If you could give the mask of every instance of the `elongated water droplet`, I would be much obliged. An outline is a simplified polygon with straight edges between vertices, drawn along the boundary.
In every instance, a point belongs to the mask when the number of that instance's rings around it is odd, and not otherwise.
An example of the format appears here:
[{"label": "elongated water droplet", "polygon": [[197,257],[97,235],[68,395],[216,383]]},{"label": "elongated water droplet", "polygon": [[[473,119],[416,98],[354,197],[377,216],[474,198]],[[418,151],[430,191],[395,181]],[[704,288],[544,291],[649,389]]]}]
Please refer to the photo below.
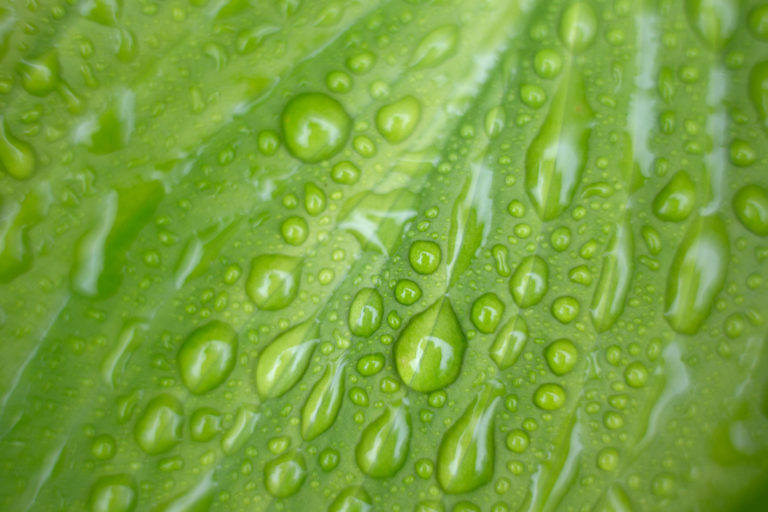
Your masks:
[{"label": "elongated water droplet", "polygon": [[700,216],[691,224],[678,249],[669,271],[666,290],[665,317],[673,329],[684,334],[695,334],[708,316],[716,298],[725,283],[730,254],[729,239],[725,224],[718,215]]},{"label": "elongated water droplet", "polygon": [[519,307],[524,308],[530,307],[540,302],[548,290],[549,268],[547,264],[542,258],[537,255],[530,255],[522,259],[511,278],[509,284],[511,292],[515,301]]},{"label": "elongated water droplet", "polygon": [[148,325],[137,319],[133,319],[126,322],[111,349],[102,361],[101,368],[101,373],[104,380],[110,387],[114,388],[116,375],[121,367],[125,367],[125,361],[137,347],[138,332],[147,328]]},{"label": "elongated water droplet", "polygon": [[544,220],[550,220],[561,214],[571,203],[583,169],[586,163],[591,126],[594,114],[587,101],[584,91],[583,78],[573,70],[569,80],[563,81],[551,103],[550,109],[537,134],[528,147],[525,159],[525,182],[526,190],[540,217]]},{"label": "elongated water droplet", "polygon": [[598,22],[597,17],[593,9],[589,3],[580,1],[572,4],[563,11],[560,21],[559,33],[562,40],[566,47],[575,52],[580,52],[589,47],[596,35]]},{"label": "elongated water droplet", "polygon": [[332,157],[341,150],[348,140],[352,123],[347,113],[339,102],[327,95],[320,93],[307,93],[296,96],[288,102],[283,111],[281,117],[282,126],[286,147],[297,158],[308,163],[313,163],[322,161]]},{"label": "elongated water droplet", "polygon": [[735,0],[686,0],[686,12],[690,23],[701,39],[713,50],[720,50],[732,36],[739,22],[739,2]]},{"label": "elongated water droplet", "polygon": [[233,424],[223,435],[221,439],[221,444],[222,450],[225,454],[230,455],[238,451],[247,441],[252,435],[261,416],[252,406],[242,405],[238,408]]},{"label": "elongated water droplet", "polygon": [[307,475],[306,463],[303,454],[292,451],[284,454],[270,461],[265,465],[264,474],[264,479],[265,487],[271,495],[280,498],[288,497],[298,492],[305,480]]},{"label": "elongated water droplet", "polygon": [[463,414],[444,434],[439,447],[437,462],[437,477],[440,484],[447,493],[455,494],[472,491],[488,483],[493,478],[495,449],[493,420],[495,408],[503,391],[501,384],[493,383],[487,385],[467,408]]},{"label": "elongated water droplet", "polygon": [[754,107],[758,115],[758,118],[765,128],[768,129],[768,60],[757,63],[752,69],[749,80],[749,94]]},{"label": "elongated water droplet", "polygon": [[220,321],[214,320],[196,329],[186,338],[179,351],[177,358],[183,382],[193,394],[202,394],[214,389],[223,383],[234,368],[238,345],[237,334],[229,324]]},{"label": "elongated water droplet", "polygon": [[404,465],[408,454],[411,435],[411,417],[406,404],[402,403],[389,407],[363,431],[355,450],[357,464],[363,472],[370,476],[384,478],[392,476],[398,472]]},{"label": "elongated water droplet", "polygon": [[743,187],[735,194],[732,205],[735,213],[740,222],[753,233],[760,236],[764,236],[768,235],[768,191],[760,186],[751,184]]},{"label": "elongated water droplet", "polygon": [[684,171],[680,171],[674,175],[672,179],[668,182],[656,196],[653,202],[653,213],[661,220],[672,222],[679,222],[686,219],[693,211],[695,204],[696,191],[695,186],[688,173]]},{"label": "elongated water droplet", "polygon": [[602,267],[599,280],[594,292],[590,308],[590,313],[595,329],[599,332],[603,332],[611,328],[623,311],[630,284],[634,266],[634,242],[631,227],[627,221],[617,225],[616,231],[606,253],[603,256]]},{"label": "elongated water droplet", "polygon": [[490,350],[491,357],[501,370],[507,369],[515,363],[524,348],[528,338],[528,326],[524,318],[517,316],[505,324],[497,335],[493,344]]},{"label": "elongated water droplet", "polygon": [[379,109],[376,115],[376,126],[379,132],[386,140],[392,144],[397,144],[407,139],[414,131],[421,117],[421,106],[418,100],[412,96],[407,96],[395,102],[384,106]]},{"label": "elongated water droplet", "polygon": [[264,399],[278,397],[290,390],[303,376],[310,361],[313,350],[318,341],[315,335],[316,327],[314,321],[310,319],[289,329],[275,338],[262,352],[259,357],[256,368],[256,382],[259,395]]},{"label": "elongated water droplet", "polygon": [[411,59],[410,66],[418,68],[430,68],[438,65],[451,56],[455,51],[459,37],[459,31],[457,27],[453,25],[448,25],[437,28],[422,38],[415,49]]},{"label": "elongated water droplet", "polygon": [[342,403],[344,392],[344,371],[345,365],[344,360],[340,360],[328,366],[323,375],[317,382],[310,393],[303,407],[301,429],[302,436],[306,441],[310,441],[329,429],[335,421]]},{"label": "elongated water droplet", "polygon": [[0,163],[4,171],[12,177],[18,180],[24,180],[30,178],[36,170],[36,157],[34,149],[27,143],[19,139],[13,135],[4,116],[0,115]]},{"label": "elongated water droplet", "polygon": [[135,509],[138,497],[138,489],[134,478],[126,474],[114,474],[99,478],[93,485],[90,492],[89,503],[91,512],[131,512]]},{"label": "elongated water droplet", "polygon": [[350,306],[348,317],[348,323],[350,330],[354,335],[364,337],[370,336],[380,327],[383,316],[383,300],[379,292],[373,288],[364,288],[357,293]]},{"label": "elongated water droplet", "polygon": [[372,512],[373,508],[372,500],[369,494],[364,488],[357,486],[353,486],[345,489],[340,492],[329,507],[327,512]]},{"label": "elongated water droplet", "polygon": [[137,421],[134,428],[134,436],[141,449],[149,455],[155,455],[169,451],[181,441],[183,421],[183,406],[179,400],[168,394],[161,394],[151,400],[147,405],[142,416]]},{"label": "elongated water droplet", "polygon": [[250,299],[261,309],[271,311],[282,309],[290,305],[298,293],[299,284],[304,260],[298,257],[275,254],[263,254],[252,259],[249,277],[246,282],[246,291]]},{"label": "elongated water droplet", "polygon": [[446,297],[438,300],[422,312],[413,316],[401,333],[394,347],[397,371],[401,378],[408,386],[417,391],[428,392],[442,388],[450,384],[458,377],[467,343],[460,324],[449,299]]},{"label": "elongated water droplet", "polygon": [[32,244],[29,235],[29,231],[45,218],[51,203],[51,198],[47,189],[39,191],[35,190],[28,193],[20,205],[12,203],[7,207],[3,213],[5,217],[0,223],[0,283],[7,283],[28,271],[32,266],[34,258]]}]

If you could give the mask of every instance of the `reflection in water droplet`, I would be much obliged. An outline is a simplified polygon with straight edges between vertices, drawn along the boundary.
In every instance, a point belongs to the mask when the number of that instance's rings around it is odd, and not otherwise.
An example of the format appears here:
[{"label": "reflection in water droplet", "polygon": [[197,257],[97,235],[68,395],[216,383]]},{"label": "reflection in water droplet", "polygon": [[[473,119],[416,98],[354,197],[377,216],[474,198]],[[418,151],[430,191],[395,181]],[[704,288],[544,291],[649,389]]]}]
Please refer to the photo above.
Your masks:
[{"label": "reflection in water droplet", "polygon": [[515,301],[521,309],[533,306],[540,302],[548,290],[549,269],[547,264],[542,258],[537,255],[531,255],[524,258],[519,264],[511,278],[509,284],[511,292]]},{"label": "reflection in water droplet", "polygon": [[288,102],[283,111],[281,117],[282,126],[286,147],[294,156],[307,163],[313,163],[328,159],[338,153],[345,144],[349,136],[352,124],[348,115],[340,103],[334,99],[322,93],[305,93],[295,97]]},{"label": "reflection in water droplet", "polygon": [[459,38],[459,29],[453,25],[445,25],[434,30],[425,36],[423,38],[416,47],[411,58],[410,65],[417,68],[427,68],[436,66],[454,54]]},{"label": "reflection in water droplet", "polygon": [[316,328],[314,321],[310,319],[287,330],[276,337],[261,353],[258,359],[256,369],[256,382],[259,395],[264,399],[278,397],[290,390],[301,378],[305,372],[310,360],[314,348],[318,341],[315,334]]},{"label": "reflection in water droplet", "polygon": [[135,509],[138,496],[138,490],[135,480],[131,476],[124,474],[115,474],[101,477],[95,482],[90,491],[89,502],[91,512],[131,512]]},{"label": "reflection in water droplet", "polygon": [[344,391],[344,363],[342,359],[334,364],[329,365],[322,376],[317,382],[310,393],[303,407],[301,429],[302,436],[306,441],[310,441],[329,429],[335,421],[342,403]]},{"label": "reflection in water droplet", "polygon": [[523,317],[518,316],[506,323],[497,336],[491,348],[490,356],[501,370],[507,369],[516,362],[524,347],[528,338],[528,326]]},{"label": "reflection in water droplet", "polygon": [[301,258],[275,254],[264,254],[252,259],[250,273],[246,283],[246,291],[251,300],[261,309],[270,311],[282,309],[291,304],[297,295],[303,262]]},{"label": "reflection in water droplet", "polygon": [[192,393],[202,394],[214,389],[223,383],[229,375],[234,367],[237,350],[237,334],[230,325],[220,321],[212,321],[196,329],[186,338],[179,351],[177,358],[183,382]]},{"label": "reflection in water droplet", "polygon": [[298,492],[305,480],[307,475],[306,463],[304,457],[299,453],[293,452],[289,452],[270,461],[265,465],[264,474],[264,482],[266,490],[274,497],[283,498],[290,496]]},{"label": "reflection in water droplet", "polygon": [[397,101],[384,106],[379,109],[376,115],[376,126],[379,132],[386,140],[392,144],[397,144],[407,139],[414,131],[421,117],[421,106],[418,100],[412,96],[407,96]]},{"label": "reflection in water droplet", "polygon": [[142,416],[137,421],[134,427],[134,436],[141,449],[150,456],[166,452],[172,449],[181,441],[183,421],[183,407],[180,401],[168,394],[161,394],[151,400],[147,405]]},{"label": "reflection in water droplet", "polygon": [[404,465],[409,451],[409,445],[411,437],[411,417],[406,404],[401,403],[398,405],[390,406],[364,430],[355,450],[357,464],[363,472],[370,476],[378,478],[384,478],[392,476],[398,472]]}]

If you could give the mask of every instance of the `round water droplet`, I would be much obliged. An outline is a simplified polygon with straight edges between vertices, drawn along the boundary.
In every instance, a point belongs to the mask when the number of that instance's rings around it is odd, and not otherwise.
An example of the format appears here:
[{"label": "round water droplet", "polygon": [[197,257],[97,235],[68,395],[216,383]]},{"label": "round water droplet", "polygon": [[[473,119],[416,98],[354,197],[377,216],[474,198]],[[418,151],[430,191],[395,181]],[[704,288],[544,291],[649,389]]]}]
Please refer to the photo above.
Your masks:
[{"label": "round water droplet", "polygon": [[624,426],[624,420],[622,416],[618,413],[614,411],[609,411],[604,414],[603,421],[605,427],[611,430],[616,430]]},{"label": "round water droplet", "polygon": [[359,182],[361,171],[356,165],[349,161],[341,161],[334,165],[331,171],[331,177],[334,182],[345,185],[350,185]]},{"label": "round water droplet", "polygon": [[653,212],[661,220],[672,222],[679,222],[686,219],[692,212],[694,208],[696,192],[694,184],[687,172],[681,171],[676,173],[666,186],[657,194],[653,202]]},{"label": "round water droplet", "polygon": [[323,190],[313,183],[310,182],[305,184],[304,188],[305,192],[304,203],[305,209],[311,216],[317,216],[325,210],[327,202],[326,194]]},{"label": "round water droplet", "polygon": [[186,338],[179,351],[177,358],[182,380],[189,390],[195,394],[202,394],[214,389],[223,383],[231,372],[234,366],[238,346],[237,334],[229,324],[219,321],[212,321],[196,329]]},{"label": "round water droplet", "polygon": [[473,302],[471,313],[471,319],[476,328],[482,333],[489,334],[495,331],[503,315],[505,308],[503,303],[496,294],[490,292],[481,296]]},{"label": "round water droplet", "polygon": [[618,451],[614,448],[604,448],[598,453],[597,458],[597,467],[604,471],[611,471],[615,470],[618,466],[619,462],[619,455]]},{"label": "round water droplet", "polygon": [[570,323],[576,319],[580,310],[580,306],[578,300],[570,296],[562,296],[555,299],[552,304],[551,311],[553,316],[560,322],[564,324]]},{"label": "round water droplet", "polygon": [[383,299],[377,290],[373,288],[364,288],[357,293],[349,308],[348,321],[349,328],[351,333],[357,336],[366,337],[370,336],[380,327],[383,316]]},{"label": "round water droplet", "polygon": [[360,155],[366,158],[371,158],[377,154],[377,148],[374,142],[368,136],[362,135],[358,135],[353,140],[353,146],[356,152]]},{"label": "round water droplet", "polygon": [[192,439],[199,442],[205,442],[210,440],[216,436],[222,429],[222,419],[220,413],[215,409],[207,407],[201,407],[193,412],[190,418],[190,430]]},{"label": "round water droplet", "polygon": [[162,394],[149,401],[142,415],[137,421],[134,427],[134,436],[141,449],[149,455],[155,455],[169,451],[182,440],[183,412],[183,407],[180,401],[168,394]]},{"label": "round water droplet", "polygon": [[356,486],[345,488],[340,492],[328,508],[328,512],[371,512],[373,509],[372,500],[369,494],[362,487]]},{"label": "round water droplet", "polygon": [[534,393],[533,401],[536,406],[544,410],[551,411],[559,409],[565,404],[566,397],[565,390],[560,385],[553,383],[548,383],[540,386]]},{"label": "round water droplet", "polygon": [[703,41],[713,50],[717,50],[723,47],[733,34],[738,24],[739,18],[739,3],[732,0],[686,0],[686,13],[691,24]]},{"label": "round water droplet", "polygon": [[422,312],[413,316],[401,333],[394,347],[395,360],[398,373],[405,384],[417,391],[428,392],[442,388],[450,384],[458,377],[467,343],[459,322],[449,299],[446,297],[437,301]]},{"label": "round water droplet", "polygon": [[550,79],[557,77],[562,70],[563,64],[562,56],[555,50],[546,47],[545,49],[539,50],[534,57],[533,65],[536,72],[541,78]]},{"label": "round water droplet", "polygon": [[544,260],[537,255],[529,255],[521,261],[511,278],[509,284],[512,295],[519,307],[523,308],[530,307],[540,302],[548,290],[548,277],[549,271],[548,266]]},{"label": "round water droplet", "polygon": [[374,54],[368,51],[364,51],[351,57],[346,60],[346,65],[349,70],[356,74],[363,74],[368,72],[374,65],[376,58]]},{"label": "round water droplet", "polygon": [[90,512],[131,512],[135,509],[138,496],[138,492],[136,483],[133,477],[125,474],[117,474],[100,477],[94,484],[91,489],[89,499]]},{"label": "round water droplet", "polygon": [[509,450],[516,453],[523,453],[527,448],[529,444],[529,437],[527,433],[523,430],[519,429],[513,429],[507,436],[506,441],[506,445]]},{"label": "round water droplet", "polygon": [[765,4],[757,6],[750,11],[747,20],[750,31],[755,38],[764,41],[768,41],[768,4]]},{"label": "round water droplet", "polygon": [[731,142],[729,150],[731,162],[735,165],[741,167],[746,167],[754,163],[757,159],[757,155],[754,149],[750,143],[741,139],[736,139]]},{"label": "round water droplet", "polygon": [[394,293],[397,301],[404,305],[412,305],[420,299],[422,295],[422,290],[416,282],[406,279],[402,279],[397,282]]},{"label": "round water droplet", "polygon": [[255,257],[252,261],[250,273],[246,283],[246,291],[249,297],[260,309],[272,311],[284,308],[291,304],[297,295],[302,266],[302,260],[297,257],[274,254],[266,254]]},{"label": "round water droplet", "polygon": [[303,455],[293,452],[288,452],[266,463],[264,470],[264,482],[266,490],[274,497],[283,498],[290,496],[298,492],[305,480],[307,475],[306,464]]},{"label": "round water droplet", "polygon": [[297,96],[290,100],[284,109],[281,116],[282,126],[286,147],[296,157],[308,163],[320,162],[333,156],[340,151],[348,139],[351,128],[351,120],[341,104],[333,98],[321,93],[306,93]]},{"label": "round water droplet", "polygon": [[326,472],[330,472],[338,466],[340,459],[340,455],[338,451],[332,448],[326,448],[319,453],[318,459],[320,467]]},{"label": "round water droplet", "polygon": [[370,354],[362,357],[358,360],[357,367],[357,371],[364,376],[371,376],[376,374],[383,369],[385,362],[385,355],[379,352],[379,353]]},{"label": "round water droplet", "polygon": [[575,2],[565,9],[561,17],[560,22],[559,33],[562,41],[568,48],[575,52],[580,52],[586,49],[591,44],[595,37],[598,23],[596,15],[592,7],[586,2]]},{"label": "round water droplet", "polygon": [[397,101],[384,106],[379,109],[376,115],[376,126],[378,130],[385,139],[392,144],[397,144],[407,139],[414,131],[421,117],[421,106],[418,100],[411,96],[407,96]]},{"label": "round water droplet", "polygon": [[356,461],[361,470],[369,476],[380,478],[390,477],[397,473],[403,466],[407,458],[411,436],[411,416],[404,403],[396,406],[388,408],[364,430],[355,450]]},{"label": "round water droplet", "polygon": [[743,187],[738,191],[734,197],[732,206],[737,217],[743,225],[753,233],[760,236],[764,236],[768,235],[768,192],[761,186],[751,184]]},{"label": "round water droplet", "polygon": [[346,73],[342,71],[330,71],[326,77],[326,86],[330,91],[338,93],[345,93],[351,90],[352,86],[352,78]]},{"label": "round water droplet", "polygon": [[107,460],[113,457],[116,451],[116,443],[114,438],[108,434],[103,434],[94,438],[94,439],[91,445],[91,452],[96,459],[103,460]]},{"label": "round water droplet", "polygon": [[625,381],[630,387],[637,388],[643,387],[647,381],[649,376],[647,368],[640,361],[636,361],[629,364],[624,373]]},{"label": "round water droplet", "polygon": [[419,240],[412,243],[409,252],[409,260],[412,267],[415,271],[421,274],[430,274],[436,271],[440,264],[441,260],[441,250],[439,245],[431,241]]},{"label": "round water droplet", "polygon": [[281,224],[281,234],[286,243],[293,245],[300,245],[308,238],[309,228],[307,222],[303,217],[295,216],[290,216]]},{"label": "round water droplet", "polygon": [[522,102],[531,108],[538,109],[546,102],[547,96],[545,90],[540,86],[533,84],[523,84],[520,89],[520,97]]},{"label": "round water droplet", "polygon": [[432,500],[422,501],[417,504],[413,512],[445,512],[445,506],[441,502]]},{"label": "round water droplet", "polygon": [[492,347],[490,353],[491,357],[501,370],[503,370],[511,366],[516,362],[524,347],[528,338],[528,327],[526,322],[522,317],[518,316],[506,323],[497,336]]},{"label": "round water droplet", "polygon": [[550,370],[556,375],[561,376],[571,371],[575,365],[578,359],[578,351],[574,344],[569,339],[559,339],[549,345],[545,350],[545,357]]}]

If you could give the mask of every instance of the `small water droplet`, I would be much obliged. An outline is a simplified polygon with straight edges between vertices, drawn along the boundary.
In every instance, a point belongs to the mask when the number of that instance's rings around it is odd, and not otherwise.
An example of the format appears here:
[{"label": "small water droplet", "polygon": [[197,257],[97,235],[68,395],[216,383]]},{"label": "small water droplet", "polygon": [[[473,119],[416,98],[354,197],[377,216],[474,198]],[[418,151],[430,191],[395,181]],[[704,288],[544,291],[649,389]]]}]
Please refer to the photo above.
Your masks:
[{"label": "small water droplet", "polygon": [[507,369],[515,363],[524,348],[528,338],[528,325],[522,317],[518,316],[506,323],[497,336],[490,350],[491,357],[501,370]]},{"label": "small water droplet", "polygon": [[35,172],[37,159],[34,149],[27,143],[19,139],[13,135],[7,122],[4,117],[0,114],[0,160],[1,168],[9,175],[18,180],[24,180],[30,178]]},{"label": "small water droplet", "polygon": [[473,302],[471,313],[471,319],[476,328],[482,333],[489,334],[495,331],[503,315],[505,308],[504,304],[495,293],[490,292],[481,296]]},{"label": "small water droplet", "polygon": [[459,29],[453,25],[445,25],[434,30],[425,36],[421,40],[414,50],[410,63],[411,66],[417,68],[430,68],[438,65],[454,54],[459,38]]},{"label": "small water droplet", "polygon": [[548,411],[551,411],[559,409],[565,404],[566,398],[565,390],[558,384],[554,383],[547,383],[542,385],[534,392],[533,401],[535,405],[541,409]]},{"label": "small water droplet", "polygon": [[440,265],[442,254],[440,247],[437,243],[426,240],[417,240],[411,244],[409,252],[409,260],[413,269],[420,274],[428,275],[435,272]]},{"label": "small water droplet", "polygon": [[564,338],[555,341],[548,346],[544,352],[547,363],[550,369],[555,375],[562,376],[571,371],[578,361],[578,351],[573,343],[569,340]]},{"label": "small water droplet", "polygon": [[353,486],[345,489],[340,492],[328,508],[328,512],[372,512],[373,508],[373,503],[371,498],[367,491],[363,488],[358,486]]},{"label": "small water droplet", "polygon": [[590,46],[596,35],[598,22],[597,17],[592,7],[586,2],[579,1],[572,4],[563,11],[560,21],[559,34],[564,44],[570,49],[575,52],[581,52]]}]

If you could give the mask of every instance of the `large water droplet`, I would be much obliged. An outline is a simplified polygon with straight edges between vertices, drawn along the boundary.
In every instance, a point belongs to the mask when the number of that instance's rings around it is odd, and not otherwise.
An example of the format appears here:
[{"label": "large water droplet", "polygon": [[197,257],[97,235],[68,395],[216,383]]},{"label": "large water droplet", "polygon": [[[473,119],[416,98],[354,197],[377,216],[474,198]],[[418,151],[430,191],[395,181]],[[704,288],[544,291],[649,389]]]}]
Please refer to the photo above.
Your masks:
[{"label": "large water droplet", "polygon": [[559,409],[565,404],[566,398],[565,390],[558,384],[554,383],[547,383],[542,385],[534,392],[533,401],[536,406],[547,411],[551,411]]},{"label": "large water droplet", "polygon": [[353,486],[345,489],[340,492],[329,507],[327,512],[372,512],[373,508],[372,500],[369,494],[364,488],[357,486]]},{"label": "large water droplet", "polygon": [[718,50],[723,47],[733,34],[739,22],[739,2],[735,0],[686,0],[686,11],[689,21],[701,39],[713,50]]},{"label": "large water droplet", "polygon": [[503,391],[502,385],[495,384],[487,384],[461,416],[444,434],[439,447],[437,462],[437,477],[440,484],[445,491],[452,494],[470,492],[489,482],[493,478],[495,449],[493,420],[495,408]]},{"label": "large water droplet", "polygon": [[288,497],[298,492],[305,480],[307,475],[306,463],[304,457],[300,453],[292,452],[288,452],[270,461],[265,465],[264,474],[265,487],[271,495],[280,498]]},{"label": "large water droplet", "polygon": [[505,324],[497,336],[490,350],[491,357],[501,370],[508,368],[516,362],[526,344],[528,337],[528,326],[524,318],[517,316]]},{"label": "large water droplet", "polygon": [[407,139],[413,132],[421,117],[421,106],[418,100],[412,96],[407,96],[397,101],[384,106],[379,109],[376,115],[376,126],[378,130],[385,139],[392,144],[397,144]]},{"label": "large water droplet", "polygon": [[225,381],[234,367],[237,350],[237,334],[229,324],[219,321],[212,321],[196,329],[186,338],[179,351],[177,358],[183,382],[192,393],[201,394],[216,388]]},{"label": "large water droplet", "polygon": [[403,381],[414,390],[428,392],[442,388],[450,384],[458,377],[460,370],[466,345],[466,340],[457,317],[449,299],[446,297],[438,300],[422,312],[413,316],[401,333],[394,348],[397,371]]},{"label": "large water droplet", "polygon": [[760,236],[764,236],[768,235],[768,192],[761,186],[751,184],[743,187],[734,195],[732,206],[737,217],[743,225],[753,233]]},{"label": "large water droplet", "polygon": [[675,331],[686,334],[695,334],[709,314],[716,298],[724,284],[729,263],[729,239],[725,224],[718,215],[701,216],[691,224],[676,253],[668,275],[665,305],[665,317]]},{"label": "large water droplet", "polygon": [[292,98],[283,110],[281,118],[286,147],[296,157],[308,163],[313,163],[328,159],[338,153],[345,144],[349,136],[352,122],[347,113],[338,101],[322,93],[305,93]]},{"label": "large water droplet", "polygon": [[549,269],[547,264],[542,258],[537,255],[530,255],[522,259],[511,278],[509,284],[511,292],[515,301],[519,307],[524,308],[530,307],[540,302],[548,290]]},{"label": "large water droplet", "polygon": [[289,329],[275,338],[262,352],[259,357],[256,368],[256,382],[259,395],[264,399],[281,396],[293,387],[301,378],[305,372],[310,360],[314,348],[318,340],[315,336],[316,327],[314,321],[310,319]]},{"label": "large water droplet", "polygon": [[252,435],[261,416],[252,406],[243,405],[239,406],[232,425],[229,428],[223,435],[221,439],[221,444],[222,450],[225,454],[230,455],[236,453],[246,442]]},{"label": "large water droplet", "polygon": [[694,208],[696,192],[694,184],[687,172],[681,171],[674,175],[672,179],[668,182],[656,196],[653,202],[653,212],[661,220],[672,222],[679,222],[686,219],[692,212]]},{"label": "large water droplet", "polygon": [[364,337],[370,336],[380,327],[383,316],[383,300],[379,292],[373,288],[364,288],[357,293],[350,306],[348,317],[348,323],[350,330],[354,335]]},{"label": "large water droplet", "polygon": [[100,477],[94,484],[91,489],[89,499],[90,512],[131,512],[135,510],[138,494],[137,486],[133,477],[125,474],[117,474]]},{"label": "large water droplet", "polygon": [[575,2],[565,9],[560,20],[559,34],[564,44],[570,49],[575,52],[580,52],[586,49],[592,42],[596,36],[598,22],[597,17],[592,7],[586,2]]},{"label": "large water droplet", "polygon": [[1,114],[0,116],[0,163],[4,171],[13,178],[20,180],[24,180],[30,178],[34,172],[36,167],[36,157],[34,149],[27,143],[19,139],[12,134],[7,122]]},{"label": "large water droplet", "polygon": [[413,269],[420,274],[428,275],[435,272],[439,266],[442,258],[442,253],[440,247],[437,243],[427,240],[417,240],[411,244],[409,251],[409,261]]},{"label": "large water droplet", "polygon": [[310,441],[329,429],[335,421],[342,403],[344,391],[344,370],[345,364],[342,359],[328,366],[323,375],[317,382],[310,393],[303,407],[301,429],[302,436],[306,441]]},{"label": "large water droplet", "polygon": [[612,327],[623,311],[630,284],[634,266],[634,242],[631,227],[626,221],[618,225],[615,233],[607,251],[603,256],[602,267],[599,281],[595,289],[590,308],[590,312],[593,324],[598,332],[603,332]]},{"label": "large water droplet", "polygon": [[179,400],[168,394],[161,394],[151,400],[147,405],[142,416],[137,421],[134,428],[134,436],[141,449],[149,455],[155,455],[169,451],[181,441],[183,421],[183,406]]},{"label": "large water droplet", "polygon": [[251,300],[261,309],[270,311],[282,309],[291,304],[297,295],[302,268],[303,260],[298,257],[274,254],[264,254],[252,259],[250,273],[246,283],[246,291]]},{"label": "large water droplet", "polygon": [[411,417],[406,404],[401,403],[389,407],[364,430],[355,450],[357,464],[363,472],[370,476],[381,478],[391,477],[399,471],[405,463],[408,454],[411,435]]},{"label": "large water droplet", "polygon": [[525,162],[525,182],[526,190],[540,217],[544,220],[550,220],[561,214],[571,203],[583,169],[586,163],[591,125],[594,115],[586,99],[582,77],[574,71],[569,80],[563,81],[551,103],[549,111],[537,134],[531,142],[526,153]]},{"label": "large water droplet", "polygon": [[427,68],[436,66],[451,56],[455,51],[459,37],[459,31],[457,27],[453,25],[448,25],[437,28],[423,37],[415,49],[410,62],[411,66],[418,68]]}]

